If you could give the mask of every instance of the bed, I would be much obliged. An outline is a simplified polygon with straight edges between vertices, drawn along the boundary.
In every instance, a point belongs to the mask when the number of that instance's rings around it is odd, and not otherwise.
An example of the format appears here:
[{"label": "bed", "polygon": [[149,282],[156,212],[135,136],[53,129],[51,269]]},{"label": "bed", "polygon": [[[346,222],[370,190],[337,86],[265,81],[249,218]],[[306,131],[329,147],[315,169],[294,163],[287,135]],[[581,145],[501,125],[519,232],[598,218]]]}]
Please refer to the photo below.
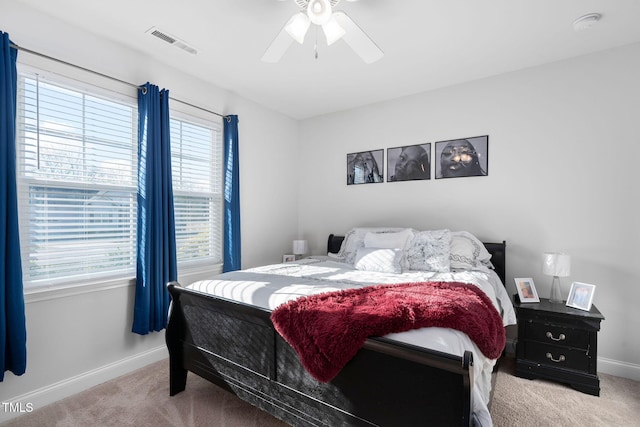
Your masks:
[{"label": "bed", "polygon": [[[460,232],[454,240],[448,231],[422,231],[392,228],[356,228],[341,236],[329,235],[326,256],[309,257],[292,263],[278,264],[222,274],[210,280],[200,281],[184,287],[176,282],[167,284],[172,300],[166,338],[170,359],[170,392],[172,396],[185,389],[188,371],[192,372],[220,386],[293,426],[348,426],[491,425],[488,407],[491,389],[491,375],[497,358],[487,358],[463,332],[440,327],[422,328],[367,338],[358,352],[329,382],[318,381],[301,363],[301,357],[275,329],[271,316],[275,309],[304,296],[384,284],[426,281],[475,283],[487,287],[504,326],[515,323],[515,314],[503,284],[505,280],[505,243],[481,243],[470,233]],[[410,233],[398,262],[407,264],[410,242],[418,235],[428,234],[422,242],[448,242],[448,271],[409,270],[397,273],[363,270],[361,253],[381,252],[375,248],[367,249],[366,238],[373,235],[374,245],[387,246],[399,233]],[[486,254],[485,260],[472,260],[476,269],[453,268],[482,253]],[[470,253],[468,245],[454,250],[453,240],[473,243],[476,247]],[[426,254],[423,244],[420,254]]]}]

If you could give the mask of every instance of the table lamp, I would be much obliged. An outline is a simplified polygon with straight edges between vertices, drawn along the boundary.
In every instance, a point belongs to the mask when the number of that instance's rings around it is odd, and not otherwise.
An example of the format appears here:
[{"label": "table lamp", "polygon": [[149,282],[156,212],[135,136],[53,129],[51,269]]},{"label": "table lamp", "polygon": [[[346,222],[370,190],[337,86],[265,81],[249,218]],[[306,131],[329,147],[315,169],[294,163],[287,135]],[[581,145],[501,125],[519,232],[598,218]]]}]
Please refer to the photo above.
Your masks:
[{"label": "table lamp", "polygon": [[551,303],[563,303],[560,285],[560,277],[566,277],[570,275],[570,257],[568,254],[551,252],[543,253],[543,264],[542,268],[543,274],[553,276],[550,297],[549,299]]},{"label": "table lamp", "polygon": [[293,241],[292,250],[297,259],[308,252],[308,244],[307,240],[295,240]]}]

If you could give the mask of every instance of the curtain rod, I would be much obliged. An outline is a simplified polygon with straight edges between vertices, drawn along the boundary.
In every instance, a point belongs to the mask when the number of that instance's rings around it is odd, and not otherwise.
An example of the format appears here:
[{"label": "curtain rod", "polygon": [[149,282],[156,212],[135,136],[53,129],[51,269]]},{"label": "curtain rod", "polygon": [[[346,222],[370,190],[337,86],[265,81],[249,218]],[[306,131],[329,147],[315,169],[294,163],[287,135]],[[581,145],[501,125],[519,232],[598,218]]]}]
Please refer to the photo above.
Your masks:
[{"label": "curtain rod", "polygon": [[[105,74],[96,71],[49,56],[20,46],[11,42],[10,47],[34,55],[41,57],[69,66],[106,78],[128,85],[137,89],[146,89],[143,87]],[[181,100],[169,96],[169,99],[200,110],[216,115],[229,121],[230,120],[228,116],[203,108]]]}]

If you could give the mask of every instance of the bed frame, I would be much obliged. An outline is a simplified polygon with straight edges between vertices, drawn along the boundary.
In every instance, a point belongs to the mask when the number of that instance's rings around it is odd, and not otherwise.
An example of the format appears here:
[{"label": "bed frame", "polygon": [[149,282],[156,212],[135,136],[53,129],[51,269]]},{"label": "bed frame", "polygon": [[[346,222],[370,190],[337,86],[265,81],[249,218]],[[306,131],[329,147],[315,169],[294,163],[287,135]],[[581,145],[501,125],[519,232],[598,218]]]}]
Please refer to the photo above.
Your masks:
[{"label": "bed frame", "polygon": [[[468,351],[461,357],[376,337],[368,338],[363,347],[331,382],[320,383],[310,376],[300,363],[297,354],[276,332],[270,319],[272,311],[181,287],[176,281],[167,284],[172,300],[166,339],[170,360],[170,396],[185,390],[188,370],[195,373],[293,426],[361,426],[472,425],[473,356]],[[505,251],[506,243],[485,243],[498,274],[504,283]],[[328,250],[336,254],[344,237],[329,235]]]}]

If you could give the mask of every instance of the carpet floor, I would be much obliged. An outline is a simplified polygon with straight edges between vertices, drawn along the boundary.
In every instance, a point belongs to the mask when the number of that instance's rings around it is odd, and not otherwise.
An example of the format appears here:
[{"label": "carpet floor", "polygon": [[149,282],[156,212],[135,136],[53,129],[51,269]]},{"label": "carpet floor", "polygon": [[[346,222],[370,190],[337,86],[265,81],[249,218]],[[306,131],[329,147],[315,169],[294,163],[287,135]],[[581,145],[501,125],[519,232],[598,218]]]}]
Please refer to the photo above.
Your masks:
[{"label": "carpet floor", "polygon": [[[217,427],[287,427],[284,423],[235,397],[231,394],[193,374],[189,373],[186,390],[173,397],[169,396],[168,361],[164,360],[115,379],[3,423],[1,427],[39,427],[44,426],[69,427],[84,426]],[[640,382],[600,373],[601,385],[601,397],[590,396],[557,383],[541,380],[528,380],[514,377],[514,359],[508,357],[502,361],[497,374],[490,410],[495,427],[528,426],[604,426],[619,427],[640,425]]]}]

